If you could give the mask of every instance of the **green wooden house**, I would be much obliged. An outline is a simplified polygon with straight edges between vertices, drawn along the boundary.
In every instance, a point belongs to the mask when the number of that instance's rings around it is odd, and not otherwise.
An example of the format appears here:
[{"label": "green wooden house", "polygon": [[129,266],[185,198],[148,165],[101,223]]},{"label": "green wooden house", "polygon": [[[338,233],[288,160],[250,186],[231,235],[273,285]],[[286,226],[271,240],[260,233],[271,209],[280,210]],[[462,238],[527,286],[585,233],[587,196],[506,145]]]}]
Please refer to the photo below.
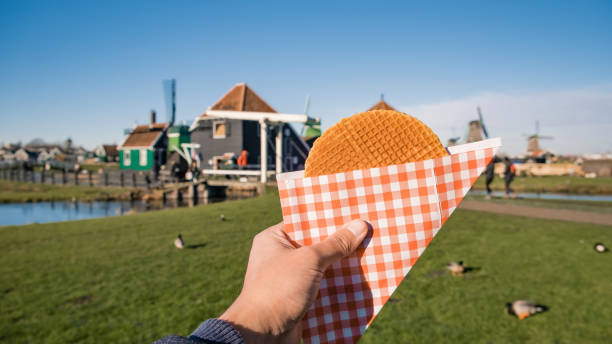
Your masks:
[{"label": "green wooden house", "polygon": [[168,152],[171,153],[175,150],[182,151],[182,144],[186,144],[191,142],[190,137],[189,127],[185,125],[176,125],[169,128],[167,136],[168,136]]},{"label": "green wooden house", "polygon": [[119,153],[119,164],[121,169],[127,169],[144,171],[157,170],[166,163],[168,148],[168,138],[167,134],[169,127],[169,123],[155,123],[153,119],[151,124],[136,126],[128,135],[123,143],[118,147]]}]

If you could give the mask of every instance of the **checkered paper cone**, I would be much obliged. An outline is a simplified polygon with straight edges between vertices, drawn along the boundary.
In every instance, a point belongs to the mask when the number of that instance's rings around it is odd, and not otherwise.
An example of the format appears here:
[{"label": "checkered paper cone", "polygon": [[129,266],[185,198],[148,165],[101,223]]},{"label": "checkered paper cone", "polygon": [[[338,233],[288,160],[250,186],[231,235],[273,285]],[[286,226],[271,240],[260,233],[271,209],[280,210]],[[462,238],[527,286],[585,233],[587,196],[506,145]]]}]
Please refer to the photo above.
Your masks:
[{"label": "checkered paper cone", "polygon": [[501,145],[501,139],[497,138],[448,148],[450,155],[439,158],[416,162],[313,177],[303,177],[303,171],[280,174],[277,177],[285,230],[296,246],[309,245],[322,241],[346,223],[354,219],[364,219],[372,225],[371,232],[356,252],[333,265],[328,269],[321,283],[319,295],[303,320],[303,340],[307,343],[336,342],[343,343],[354,343],[359,339],[439,230],[483,171]]}]

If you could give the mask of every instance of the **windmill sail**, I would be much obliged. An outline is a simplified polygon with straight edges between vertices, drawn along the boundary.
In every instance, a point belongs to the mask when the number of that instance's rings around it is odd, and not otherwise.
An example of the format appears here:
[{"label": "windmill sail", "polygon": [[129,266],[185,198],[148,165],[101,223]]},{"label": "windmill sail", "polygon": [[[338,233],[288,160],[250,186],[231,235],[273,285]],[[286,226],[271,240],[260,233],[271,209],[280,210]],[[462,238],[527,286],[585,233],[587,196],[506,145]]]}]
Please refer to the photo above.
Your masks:
[{"label": "windmill sail", "polygon": [[172,125],[174,124],[176,117],[176,79],[163,80],[164,97],[166,106],[166,111],[167,121]]},{"label": "windmill sail", "polygon": [[477,110],[479,118],[483,133],[485,138],[489,138],[489,137],[488,133],[484,124],[484,122],[480,107],[477,107]]}]

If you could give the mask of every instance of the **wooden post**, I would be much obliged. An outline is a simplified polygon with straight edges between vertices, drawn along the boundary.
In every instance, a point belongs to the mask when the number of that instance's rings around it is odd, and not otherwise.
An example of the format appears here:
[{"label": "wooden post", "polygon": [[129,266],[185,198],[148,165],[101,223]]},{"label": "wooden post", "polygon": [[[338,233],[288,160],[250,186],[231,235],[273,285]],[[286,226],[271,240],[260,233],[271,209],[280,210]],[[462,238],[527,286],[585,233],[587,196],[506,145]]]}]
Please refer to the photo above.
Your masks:
[{"label": "wooden post", "polygon": [[92,187],[93,185],[92,174],[90,170],[88,170],[88,172],[89,186]]},{"label": "wooden post", "polygon": [[194,185],[190,183],[187,188],[187,199],[190,201],[194,201],[196,200],[195,193],[196,195],[194,188],[195,190],[195,185]]},{"label": "wooden post", "polygon": [[53,184],[55,184],[55,173],[53,172],[51,172],[51,184],[55,185]]},{"label": "wooden post", "polygon": [[121,172],[120,173],[120,186],[123,187],[124,187],[124,175],[123,171]]},{"label": "wooden post", "polygon": [[276,141],[276,173],[278,174],[282,173],[283,169],[283,163],[282,165],[283,159],[282,160],[283,149],[283,144],[282,146],[283,140],[283,126],[284,125],[280,124],[277,126]]},{"label": "wooden post", "polygon": [[65,185],[67,182],[67,178],[66,171],[64,168],[62,171],[62,183]]},{"label": "wooden post", "polygon": [[41,172],[41,184],[45,184],[45,171],[44,166]]},{"label": "wooden post", "polygon": [[107,172],[103,172],[104,180],[104,185],[107,186],[108,186],[108,174]]},{"label": "wooden post", "polygon": [[260,179],[261,183],[267,183],[267,122],[264,120],[260,120],[260,168],[261,174]]},{"label": "wooden post", "polygon": [[75,170],[74,175],[74,181],[75,185],[79,185],[78,170]]},{"label": "wooden post", "polygon": [[134,173],[132,173],[132,181],[133,187],[136,187],[137,185],[136,181],[137,179],[136,174]]}]

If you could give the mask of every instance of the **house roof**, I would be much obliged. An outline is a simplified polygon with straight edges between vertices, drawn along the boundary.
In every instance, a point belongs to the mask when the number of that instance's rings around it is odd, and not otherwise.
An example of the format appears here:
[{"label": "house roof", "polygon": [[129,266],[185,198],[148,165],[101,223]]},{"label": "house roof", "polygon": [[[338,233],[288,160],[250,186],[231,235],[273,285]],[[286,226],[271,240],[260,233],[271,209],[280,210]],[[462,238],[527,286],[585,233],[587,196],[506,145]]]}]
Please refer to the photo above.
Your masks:
[{"label": "house roof", "polygon": [[213,110],[249,111],[254,112],[271,112],[275,113],[276,111],[269,105],[245,83],[238,83],[231,89],[220,99],[210,107]]},{"label": "house roof", "polygon": [[381,100],[367,110],[367,111],[378,110],[397,110],[391,106],[382,99]]},{"label": "house roof", "polygon": [[230,90],[211,106],[202,114],[198,116],[191,126],[190,130],[197,128],[200,120],[209,120],[218,119],[221,117],[215,116],[209,116],[207,113],[208,110],[212,110],[250,112],[261,112],[278,113],[245,83],[238,83],[231,88]]},{"label": "house roof", "polygon": [[168,123],[156,123],[154,124],[140,125],[133,129],[127,138],[119,148],[130,147],[149,147],[154,145],[168,127]]},{"label": "house roof", "polygon": [[104,149],[106,155],[116,155],[118,154],[117,147],[116,145],[103,145],[103,149]]}]

